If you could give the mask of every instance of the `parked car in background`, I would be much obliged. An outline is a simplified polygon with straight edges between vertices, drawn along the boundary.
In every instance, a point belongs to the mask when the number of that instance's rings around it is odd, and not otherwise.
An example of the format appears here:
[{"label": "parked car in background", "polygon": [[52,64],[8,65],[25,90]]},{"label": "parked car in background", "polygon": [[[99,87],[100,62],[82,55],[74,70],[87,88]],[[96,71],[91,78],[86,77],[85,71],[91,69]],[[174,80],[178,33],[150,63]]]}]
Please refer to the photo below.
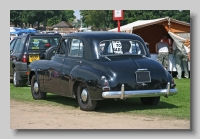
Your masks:
[{"label": "parked car in background", "polygon": [[93,31],[91,29],[87,28],[80,28],[79,27],[78,32],[88,32]]},{"label": "parked car in background", "polygon": [[172,77],[164,68],[161,64],[156,61],[151,59],[148,49],[142,38],[134,34],[106,32],[80,32],[64,35],[58,46],[58,48],[51,60],[40,60],[34,61],[28,66],[29,72],[28,82],[31,84],[31,92],[34,99],[45,99],[47,93],[52,93],[67,97],[76,98],[81,110],[90,111],[96,109],[97,101],[107,99],[124,99],[132,97],[136,97],[140,98],[142,103],[146,105],[156,105],[159,103],[161,95],[167,97],[177,94],[176,85]]},{"label": "parked car in background", "polygon": [[58,32],[54,31],[42,31],[39,33],[46,34],[54,34]]},{"label": "parked car in background", "polygon": [[[50,59],[57,48],[57,45],[61,37],[61,35],[59,34],[38,34],[34,33],[36,34],[28,34],[15,37],[10,43],[10,76],[14,77],[13,78],[13,82],[14,86],[23,86],[26,81],[27,81],[28,73],[28,65],[35,60],[48,59]],[[48,54],[46,53],[47,51],[48,53]]]}]

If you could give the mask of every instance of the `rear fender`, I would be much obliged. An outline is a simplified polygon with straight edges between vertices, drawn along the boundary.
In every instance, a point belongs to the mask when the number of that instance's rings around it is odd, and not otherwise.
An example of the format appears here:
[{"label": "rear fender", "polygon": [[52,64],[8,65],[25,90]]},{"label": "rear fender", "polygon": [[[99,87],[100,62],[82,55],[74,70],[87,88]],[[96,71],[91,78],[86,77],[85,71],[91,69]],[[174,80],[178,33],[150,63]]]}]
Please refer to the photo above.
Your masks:
[{"label": "rear fender", "polygon": [[103,74],[103,73],[97,70],[92,67],[84,66],[77,66],[72,70],[71,75],[71,89],[75,92],[73,88],[75,84],[77,87],[77,82],[83,82],[87,85],[90,97],[94,100],[103,99],[102,96],[102,84],[101,77],[106,75]]},{"label": "rear fender", "polygon": [[172,81],[174,81],[172,75],[168,72],[167,71],[168,76],[168,80],[170,83],[170,88],[175,88],[176,84]]}]

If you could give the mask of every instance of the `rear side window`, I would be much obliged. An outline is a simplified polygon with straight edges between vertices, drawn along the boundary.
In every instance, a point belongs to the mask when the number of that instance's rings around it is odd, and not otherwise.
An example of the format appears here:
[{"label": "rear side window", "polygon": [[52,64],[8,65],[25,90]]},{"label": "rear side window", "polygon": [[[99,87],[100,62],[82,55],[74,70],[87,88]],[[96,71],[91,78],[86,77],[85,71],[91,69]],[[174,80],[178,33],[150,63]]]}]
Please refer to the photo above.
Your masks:
[{"label": "rear side window", "polygon": [[10,46],[10,50],[13,50],[15,42],[16,42],[16,39],[15,39],[11,41]]},{"label": "rear side window", "polygon": [[24,47],[24,43],[26,38],[24,37],[23,37],[20,42],[19,48],[18,48],[17,52],[22,52]]},{"label": "rear side window", "polygon": [[29,46],[29,50],[42,49],[47,49],[52,46],[57,46],[59,42],[60,37],[32,37],[31,39],[30,37]]},{"label": "rear side window", "polygon": [[17,52],[18,49],[20,45],[21,39],[17,39],[15,45],[13,49],[13,52]]}]

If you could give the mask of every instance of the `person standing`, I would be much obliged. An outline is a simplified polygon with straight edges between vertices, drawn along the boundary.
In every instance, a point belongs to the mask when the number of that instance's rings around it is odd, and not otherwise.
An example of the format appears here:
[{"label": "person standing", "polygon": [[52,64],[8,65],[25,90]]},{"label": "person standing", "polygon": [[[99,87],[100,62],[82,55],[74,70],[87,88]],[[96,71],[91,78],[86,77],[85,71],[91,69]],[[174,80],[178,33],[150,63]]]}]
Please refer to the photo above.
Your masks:
[{"label": "person standing", "polygon": [[[178,74],[177,75],[177,79],[181,79],[182,75],[182,71],[186,72],[184,74],[185,79],[186,78],[189,78],[188,65],[188,55],[186,49],[184,47],[184,42],[181,47],[177,47],[177,46],[174,42],[172,46],[173,50],[173,58],[175,58],[176,68]],[[182,69],[183,66],[183,71]]]},{"label": "person standing", "polygon": [[157,61],[163,65],[166,70],[168,69],[169,63],[169,53],[171,53],[170,49],[169,48],[169,44],[165,42],[161,42],[161,41],[157,43],[156,46],[156,53],[158,53],[158,57]]},{"label": "person standing", "polygon": [[164,34],[162,37],[161,42],[165,42],[169,45],[169,49],[171,53],[172,51],[172,40],[167,36],[169,35]]}]

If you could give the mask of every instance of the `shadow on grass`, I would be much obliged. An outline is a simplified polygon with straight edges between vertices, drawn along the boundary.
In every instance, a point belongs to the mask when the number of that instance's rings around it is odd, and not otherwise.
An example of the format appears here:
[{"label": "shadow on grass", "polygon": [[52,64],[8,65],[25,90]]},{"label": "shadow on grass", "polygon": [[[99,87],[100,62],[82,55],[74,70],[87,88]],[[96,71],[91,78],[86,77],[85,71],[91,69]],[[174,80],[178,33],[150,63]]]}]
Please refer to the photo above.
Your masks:
[{"label": "shadow on grass", "polygon": [[[112,99],[102,100],[97,101],[97,106],[95,110],[93,111],[107,113],[112,113],[125,112],[139,110],[162,109],[168,109],[179,108],[176,105],[160,101],[158,105],[154,106],[150,106],[144,105],[141,103],[139,98],[129,98],[131,99],[124,100],[120,100],[116,101]],[[63,105],[71,106],[75,108],[79,108],[79,106],[77,100],[78,99],[63,97],[64,96],[52,95],[47,95],[46,101],[52,102]]]},{"label": "shadow on grass", "polygon": [[146,110],[155,109],[153,110],[160,109],[168,109],[179,108],[176,105],[160,101],[157,106],[152,106],[144,105],[141,103],[139,98],[130,98],[126,100],[117,100],[119,101],[112,100],[108,100],[98,101],[98,104],[96,110],[98,112],[104,112],[109,113],[124,112],[140,110]]},{"label": "shadow on grass", "polygon": [[47,96],[45,100],[46,101],[51,102],[55,102],[53,103],[64,105],[71,106],[77,108],[79,107],[77,100],[77,99],[65,97],[57,95],[51,94],[47,94]]}]

